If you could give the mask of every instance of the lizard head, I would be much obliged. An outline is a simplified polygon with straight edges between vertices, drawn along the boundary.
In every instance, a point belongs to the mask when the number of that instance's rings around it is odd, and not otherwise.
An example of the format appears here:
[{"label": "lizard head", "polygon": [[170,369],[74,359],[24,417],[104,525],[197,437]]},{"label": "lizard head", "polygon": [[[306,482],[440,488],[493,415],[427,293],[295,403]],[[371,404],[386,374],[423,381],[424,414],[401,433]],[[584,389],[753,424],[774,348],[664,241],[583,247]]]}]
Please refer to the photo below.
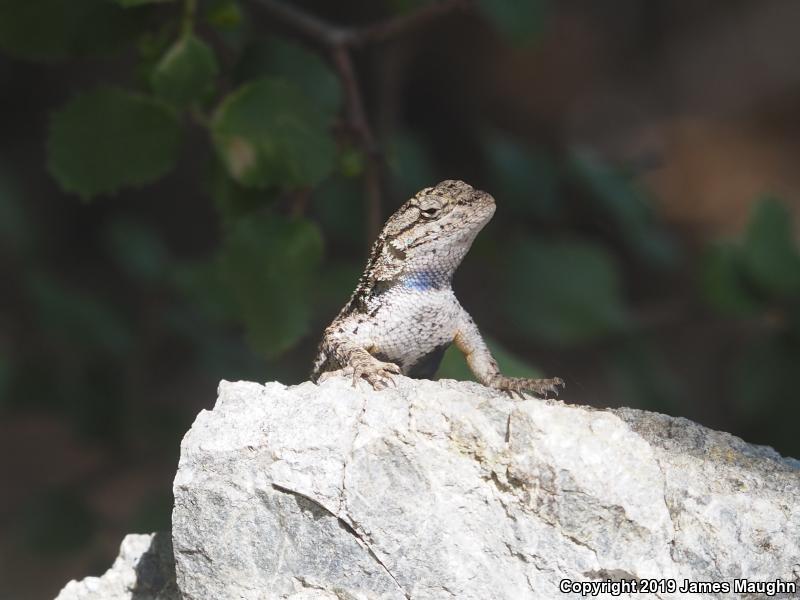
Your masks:
[{"label": "lizard head", "polygon": [[421,190],[408,203],[410,210],[416,209],[419,213],[418,221],[422,230],[426,222],[431,225],[430,229],[437,231],[438,235],[446,237],[452,241],[467,240],[470,244],[476,235],[491,218],[495,211],[495,200],[490,194],[476,189],[462,181],[454,180],[446,180],[433,187]]},{"label": "lizard head", "polygon": [[424,270],[432,270],[448,279],[464,257],[478,233],[492,217],[495,211],[495,200],[490,194],[476,189],[461,181],[448,180],[422,190],[404,204],[387,222],[375,247],[376,270],[375,275],[378,280],[392,279],[404,272]]},{"label": "lizard head", "polygon": [[454,180],[446,180],[433,187],[424,188],[402,206],[388,220],[381,235],[384,239],[396,241],[398,247],[405,249],[424,246],[430,243],[451,245],[462,243],[470,245],[477,234],[491,218],[495,211],[495,200],[490,194],[476,189],[462,181]]}]

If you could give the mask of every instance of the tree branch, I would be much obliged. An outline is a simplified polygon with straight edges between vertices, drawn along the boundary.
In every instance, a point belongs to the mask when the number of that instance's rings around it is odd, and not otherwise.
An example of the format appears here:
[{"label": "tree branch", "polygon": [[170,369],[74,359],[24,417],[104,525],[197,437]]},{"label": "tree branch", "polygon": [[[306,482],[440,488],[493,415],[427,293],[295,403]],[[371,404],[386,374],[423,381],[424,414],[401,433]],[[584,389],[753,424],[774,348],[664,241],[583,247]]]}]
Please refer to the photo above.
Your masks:
[{"label": "tree branch", "polygon": [[364,178],[367,224],[367,243],[370,244],[380,231],[381,223],[381,211],[383,155],[374,137],[366,116],[361,93],[350,53],[342,44],[332,48],[332,60],[341,81],[344,93],[345,110],[347,123],[356,135],[366,159]]},{"label": "tree branch", "polygon": [[411,13],[391,18],[350,32],[349,44],[355,46],[387,41],[392,38],[400,36],[412,30],[420,28],[444,15],[457,10],[467,9],[473,5],[472,0],[440,0]]},{"label": "tree branch", "polygon": [[384,21],[360,28],[354,28],[332,24],[281,0],[252,0],[257,4],[284,23],[304,35],[325,46],[362,46],[370,43],[383,42],[419,28],[448,13],[457,10],[469,8],[473,4],[473,0],[440,0],[427,5],[412,13],[390,18]]},{"label": "tree branch", "polygon": [[282,23],[326,50],[340,80],[344,94],[346,121],[348,127],[355,136],[366,158],[364,177],[367,219],[367,232],[368,242],[375,238],[379,232],[382,221],[381,212],[382,176],[384,164],[383,155],[370,127],[364,106],[363,97],[353,63],[351,52],[354,47],[360,47],[372,43],[384,42],[421,27],[449,12],[470,6],[473,0],[440,0],[409,14],[391,18],[362,28],[351,28],[332,24],[281,0],[252,0]]},{"label": "tree branch", "polygon": [[255,4],[259,5],[273,16],[305,36],[325,46],[335,46],[344,44],[350,35],[350,30],[329,23],[313,15],[280,0],[254,0]]}]

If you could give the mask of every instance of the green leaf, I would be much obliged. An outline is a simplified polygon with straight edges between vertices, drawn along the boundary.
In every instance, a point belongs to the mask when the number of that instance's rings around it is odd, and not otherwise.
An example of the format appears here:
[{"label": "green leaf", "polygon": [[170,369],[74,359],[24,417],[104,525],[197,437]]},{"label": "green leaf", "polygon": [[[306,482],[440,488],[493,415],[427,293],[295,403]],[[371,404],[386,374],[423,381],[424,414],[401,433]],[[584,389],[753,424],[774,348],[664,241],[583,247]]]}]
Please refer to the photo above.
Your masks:
[{"label": "green leaf", "polygon": [[251,43],[254,37],[261,39],[262,35],[254,36],[252,24],[242,5],[244,1],[238,0],[206,0],[200,6],[204,12],[201,18],[214,30],[215,38],[231,53],[238,58],[232,73],[228,73],[234,86],[241,84],[242,80],[237,77],[236,73],[244,58],[247,46]]},{"label": "green leaf", "polygon": [[112,193],[123,187],[141,185],[155,181],[172,169],[176,160],[181,136],[181,127],[174,113],[166,106],[152,99],[114,88],[101,88],[78,96],[54,114],[51,120],[48,141],[48,157],[49,169],[64,190],[77,193],[86,199],[104,193]]},{"label": "green leaf", "polygon": [[[484,334],[484,338],[499,366],[502,373],[510,377],[539,378],[543,376],[541,371],[531,366],[506,349],[495,340]],[[476,380],[475,375],[470,371],[463,354],[452,344],[446,351],[439,369],[436,375],[437,379],[454,379],[463,381]]]},{"label": "green leaf", "polygon": [[558,181],[556,165],[546,154],[538,150],[526,147],[510,137],[500,134],[494,134],[487,139],[486,147],[494,195],[503,202],[507,202],[517,214],[528,215],[539,218],[552,218],[558,213],[559,207],[557,192]]},{"label": "green leaf", "polygon": [[242,24],[243,20],[242,11],[238,3],[234,0],[215,0],[208,5],[206,12],[206,20],[209,24],[218,29],[224,31],[234,30]]},{"label": "green leaf", "polygon": [[528,44],[538,39],[544,29],[549,7],[549,0],[478,0],[478,7],[501,32],[517,44]]},{"label": "green leaf", "polygon": [[183,36],[168,50],[154,69],[151,79],[152,88],[158,97],[178,107],[183,107],[202,100],[206,94],[212,90],[215,78],[218,72],[218,65],[212,49],[204,42],[191,33]]},{"label": "green leaf", "polygon": [[210,173],[208,187],[218,212],[226,225],[254,212],[262,210],[272,204],[277,195],[274,191],[269,191],[243,186],[231,177],[224,166],[216,159]]},{"label": "green leaf", "polygon": [[167,51],[174,42],[175,28],[174,23],[166,21],[158,27],[152,29],[139,36],[136,46],[140,60],[136,66],[137,83],[142,87],[152,87],[152,81],[153,73]]},{"label": "green leaf", "polygon": [[322,256],[322,238],[316,227],[310,222],[272,214],[255,216],[243,219],[226,233],[218,266],[222,278],[234,296],[249,339],[254,348],[268,358],[274,357],[293,346],[299,339],[308,333],[317,272]]},{"label": "green leaf", "polygon": [[668,265],[673,262],[676,256],[676,248],[672,241],[655,221],[653,212],[644,193],[635,187],[628,177],[622,173],[603,164],[592,155],[586,152],[575,152],[571,158],[569,167],[572,175],[589,192],[594,204],[588,208],[600,211],[614,222],[620,234],[636,253],[655,265]]},{"label": "green leaf", "polygon": [[542,340],[564,344],[584,342],[621,330],[627,326],[627,315],[621,298],[617,268],[613,258],[601,247],[587,242],[571,241],[556,241],[550,242],[522,239],[513,242],[508,254],[514,260],[509,260],[506,269],[506,292],[504,296],[508,315],[520,330]]},{"label": "green leaf", "polygon": [[107,0],[0,0],[0,49],[20,58],[49,62],[70,57],[103,54],[120,48],[145,29],[147,15],[139,11],[130,14]]},{"label": "green leaf", "polygon": [[768,293],[780,297],[792,296],[796,297],[800,296],[800,256],[794,240],[790,213],[784,205],[775,199],[764,199],[757,205],[748,225],[743,247],[743,261],[749,275],[753,281]]},{"label": "green leaf", "polygon": [[339,171],[345,178],[358,178],[364,173],[366,159],[364,152],[352,147],[347,147],[340,152],[339,165]]},{"label": "green leaf", "polygon": [[277,38],[268,38],[258,40],[248,46],[236,69],[236,77],[239,82],[260,78],[265,76],[289,82],[294,85],[316,106],[329,118],[339,111],[342,101],[342,92],[338,77],[318,55],[299,45]]},{"label": "green leaf", "polygon": [[290,188],[317,184],[332,171],[335,161],[336,147],[328,131],[328,121],[300,90],[287,82],[264,78],[245,85],[227,97],[217,111],[212,122],[212,136],[217,151],[232,177],[244,185],[259,187],[276,186]]},{"label": "green leaf", "polygon": [[727,243],[717,243],[708,246],[700,263],[700,289],[705,300],[712,306],[724,313],[732,315],[743,316],[750,315],[759,310],[759,303],[748,288],[742,263],[742,252],[737,246]]}]

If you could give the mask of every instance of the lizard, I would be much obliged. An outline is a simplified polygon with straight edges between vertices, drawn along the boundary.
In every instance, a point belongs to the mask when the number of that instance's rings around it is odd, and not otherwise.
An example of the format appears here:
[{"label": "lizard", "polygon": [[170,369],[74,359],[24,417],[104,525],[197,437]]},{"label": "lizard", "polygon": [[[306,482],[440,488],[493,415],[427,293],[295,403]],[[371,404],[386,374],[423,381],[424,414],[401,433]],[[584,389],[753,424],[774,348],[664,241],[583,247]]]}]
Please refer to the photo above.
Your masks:
[{"label": "lizard", "polygon": [[451,285],[453,274],[464,258],[477,235],[495,213],[495,199],[490,195],[458,180],[446,180],[434,186],[423,189],[402,205],[387,221],[372,247],[367,264],[350,299],[324,332],[310,378],[316,382],[331,372],[342,372],[352,376],[353,385],[364,379],[376,389],[381,389],[394,382],[393,376],[401,374],[416,378],[430,378],[434,376],[445,350],[453,343],[465,355],[468,366],[478,381],[484,385],[513,395],[528,391],[538,395],[556,394],[565,383],[558,377],[547,379],[514,378],[503,375],[473,319],[457,300]]}]

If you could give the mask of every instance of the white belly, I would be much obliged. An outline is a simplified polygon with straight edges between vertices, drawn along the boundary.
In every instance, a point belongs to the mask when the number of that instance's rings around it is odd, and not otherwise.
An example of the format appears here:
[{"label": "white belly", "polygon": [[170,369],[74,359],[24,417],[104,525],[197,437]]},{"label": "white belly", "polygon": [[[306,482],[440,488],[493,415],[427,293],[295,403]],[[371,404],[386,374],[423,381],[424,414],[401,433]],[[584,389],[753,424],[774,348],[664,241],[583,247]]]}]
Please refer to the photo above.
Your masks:
[{"label": "white belly", "polygon": [[451,289],[418,291],[401,288],[390,292],[382,297],[381,307],[372,320],[374,324],[368,333],[371,353],[384,356],[389,360],[398,364],[405,372],[419,360],[433,351],[452,342],[457,330],[460,313],[460,307]]}]

